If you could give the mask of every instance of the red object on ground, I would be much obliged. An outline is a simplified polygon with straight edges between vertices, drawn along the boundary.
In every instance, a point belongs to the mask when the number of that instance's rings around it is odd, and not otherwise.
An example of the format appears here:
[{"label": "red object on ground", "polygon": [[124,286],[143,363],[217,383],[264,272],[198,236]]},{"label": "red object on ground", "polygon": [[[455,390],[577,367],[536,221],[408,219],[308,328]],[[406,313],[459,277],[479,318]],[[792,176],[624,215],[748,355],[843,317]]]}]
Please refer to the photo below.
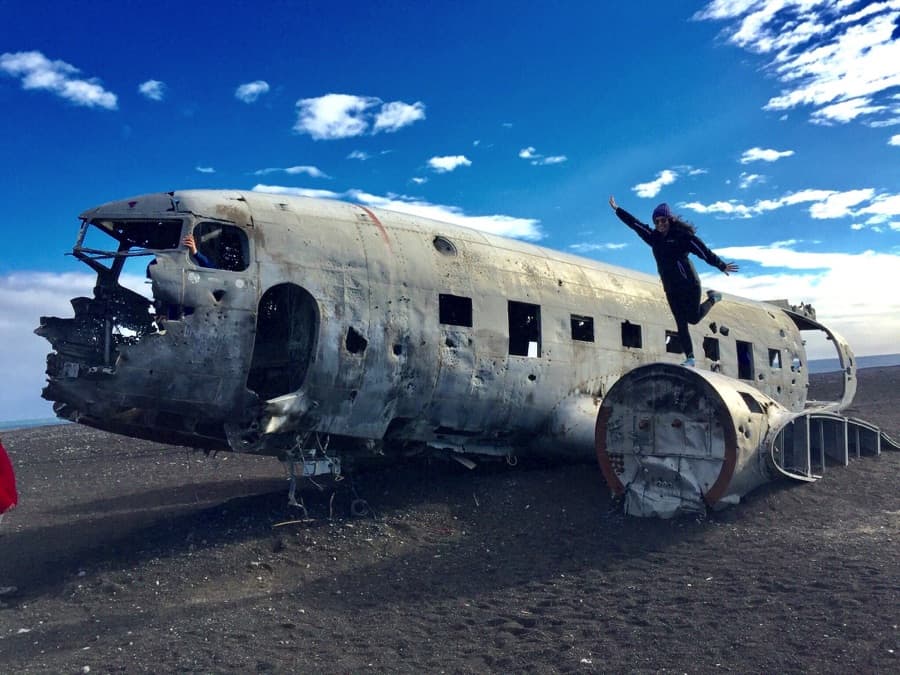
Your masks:
[{"label": "red object on ground", "polygon": [[15,506],[18,500],[16,485],[15,476],[11,462],[1,442],[0,445],[0,515]]}]

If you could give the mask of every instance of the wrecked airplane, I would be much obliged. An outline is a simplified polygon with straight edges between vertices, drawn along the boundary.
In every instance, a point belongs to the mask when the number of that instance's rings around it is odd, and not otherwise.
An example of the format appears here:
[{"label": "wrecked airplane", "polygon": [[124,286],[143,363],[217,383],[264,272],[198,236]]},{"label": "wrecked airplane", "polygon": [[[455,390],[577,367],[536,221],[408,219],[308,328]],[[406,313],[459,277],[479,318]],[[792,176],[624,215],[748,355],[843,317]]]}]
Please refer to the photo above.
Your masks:
[{"label": "wrecked airplane", "polygon": [[[879,445],[838,414],[852,400],[856,385],[854,356],[844,340],[817,322],[811,308],[762,303],[728,295],[691,334],[704,347],[695,370],[674,365],[681,360],[674,323],[655,277],[442,222],[335,201],[249,192],[188,191],[145,195],[85,210],[73,255],[98,273],[93,297],[73,298],[74,318],[42,317],[37,333],[51,342],[44,395],[62,418],[125,435],[197,448],[274,455],[304,476],[337,475],[358,463],[436,452],[470,466],[475,456],[503,458],[531,455],[587,458],[596,453],[608,484],[632,513],[664,515],[727,504],[778,474],[812,480],[825,457],[870,451]],[[840,400],[809,406],[804,330],[824,331],[835,346],[845,374]],[[123,269],[136,263],[147,279],[149,297],[123,286]],[[198,256],[181,245],[187,234],[194,235]]]}]

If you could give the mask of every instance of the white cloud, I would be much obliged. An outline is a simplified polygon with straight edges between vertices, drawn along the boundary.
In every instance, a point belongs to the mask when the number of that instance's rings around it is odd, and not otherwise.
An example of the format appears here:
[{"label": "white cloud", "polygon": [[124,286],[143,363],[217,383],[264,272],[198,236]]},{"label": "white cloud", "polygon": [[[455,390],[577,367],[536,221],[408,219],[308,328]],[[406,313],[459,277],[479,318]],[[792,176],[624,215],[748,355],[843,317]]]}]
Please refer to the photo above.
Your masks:
[{"label": "white cloud", "polygon": [[523,159],[530,160],[530,163],[535,166],[540,166],[558,164],[567,161],[566,155],[545,156],[537,152],[533,145],[520,150],[518,156]]},{"label": "white cloud", "polygon": [[556,155],[554,156],[546,156],[539,159],[531,162],[533,165],[537,165],[541,166],[546,165],[552,165],[567,162],[567,156],[563,155]]},{"label": "white cloud", "polygon": [[809,210],[811,217],[818,219],[827,219],[840,218],[853,214],[851,207],[855,206],[864,201],[870,200],[874,194],[874,189],[857,189],[830,195],[823,200],[813,204]]},{"label": "white cloud", "polygon": [[315,198],[332,199],[340,199],[343,194],[328,190],[281,186],[261,184],[257,184],[252,189],[253,191],[274,194],[282,194]]},{"label": "white cloud", "polygon": [[755,161],[759,161],[774,162],[781,158],[795,155],[793,150],[780,151],[772,149],[765,149],[757,147],[753,147],[744,152],[740,160],[740,164],[746,164]]},{"label": "white cloud", "polygon": [[594,243],[577,243],[575,244],[571,244],[568,248],[580,254],[585,254],[598,251],[620,250],[626,248],[628,245],[624,243],[604,243],[600,244]]},{"label": "white cloud", "polygon": [[410,179],[413,181],[411,182],[417,183],[415,184],[421,185],[429,181],[427,177],[414,177]]},{"label": "white cloud", "polygon": [[895,134],[897,135],[894,135],[889,139],[888,144],[892,146],[900,146],[900,134]]},{"label": "white cloud", "polygon": [[[859,209],[856,213],[858,215],[870,215],[870,218],[865,222],[870,225],[886,223],[895,218],[900,218],[900,194],[888,195],[890,194],[882,194],[874,198],[869,205]],[[892,224],[892,229],[896,229]]]},{"label": "white cloud", "polygon": [[354,150],[346,157],[349,159],[354,159],[362,161],[365,161],[371,158],[371,155],[363,151],[358,150]]},{"label": "white cloud", "polygon": [[704,204],[697,202],[691,202],[680,204],[681,208],[688,209],[701,214],[719,214],[739,218],[751,218],[754,214],[754,209],[734,200],[728,201],[719,201],[708,204]]},{"label": "white cloud", "polygon": [[329,178],[331,177],[315,166],[305,165],[299,165],[283,168],[272,167],[256,170],[253,175],[259,176],[282,172],[291,175],[307,175],[314,178]]},{"label": "white cloud", "polygon": [[[680,207],[702,214],[716,214],[739,218],[748,218],[785,207],[808,203],[810,204],[808,211],[811,217],[817,219],[830,219],[871,214],[869,224],[883,223],[896,215],[900,215],[900,195],[883,194],[875,196],[875,190],[867,188],[843,191],[808,189],[786,194],[780,198],[759,200],[749,206],[737,200],[719,201],[708,204],[697,202],[682,203]],[[870,203],[860,208],[854,208],[866,202]]]},{"label": "white cloud", "polygon": [[875,114],[883,109],[882,103],[900,83],[900,41],[893,36],[900,16],[900,5],[894,0],[870,3],[855,13],[846,13],[852,3],[829,0],[714,0],[694,16],[701,20],[724,20],[731,23],[725,30],[731,43],[769,58],[767,69],[784,85],[780,95],[771,98],[765,106],[766,110],[787,110],[803,106],[812,107],[812,120],[819,123],[843,123]]},{"label": "white cloud", "polygon": [[755,184],[764,183],[766,179],[765,176],[758,174],[750,174],[742,171],[739,178],[739,189],[746,189]]},{"label": "white cloud", "polygon": [[245,103],[253,103],[261,96],[269,92],[270,88],[269,84],[265,81],[261,80],[257,80],[252,82],[242,84],[237,87],[234,94],[237,99]]},{"label": "white cloud", "polygon": [[682,165],[677,165],[672,168],[677,173],[680,175],[695,176],[709,174],[707,169],[693,167],[692,165],[686,164],[680,164]]},{"label": "white cloud", "polygon": [[384,104],[375,119],[373,133],[381,131],[394,132],[417,121],[425,118],[425,106],[421,101],[413,104],[408,104],[398,101]]},{"label": "white cloud", "polygon": [[320,97],[297,100],[298,117],[293,129],[298,133],[306,133],[316,140],[329,140],[359,136],[367,132],[373,117],[372,109],[381,104],[380,110],[375,114],[371,133],[393,132],[420,119],[424,119],[424,103],[407,104],[399,101],[383,104],[379,98],[342,94],[328,94]]},{"label": "white cloud", "polygon": [[[45,384],[46,355],[51,351],[50,343],[33,333],[40,323],[40,316],[73,317],[73,311],[70,300],[75,297],[92,297],[97,277],[93,272],[73,272],[59,273],[28,271],[0,275],[0,343],[9,347],[0,351],[0,370],[4,377],[4,385],[0,390],[0,420],[18,420],[53,416],[50,402],[41,399],[40,394]],[[148,287],[143,276],[123,274],[122,285],[146,296]],[[136,267],[145,265],[147,259],[141,258]]]},{"label": "white cloud", "polygon": [[839,102],[826,106],[812,113],[811,122],[828,126],[836,123],[846,123],[862,115],[866,115],[888,109],[882,105],[871,105],[871,100],[868,96]]},{"label": "white cloud", "polygon": [[[806,302],[813,305],[820,321],[846,338],[857,354],[866,355],[896,353],[897,337],[900,333],[900,298],[891,284],[885,284],[880,280],[896,277],[896,270],[900,268],[900,255],[870,251],[858,254],[805,252],[783,245],[720,248],[716,252],[726,260],[751,261],[765,268],[780,268],[777,272],[757,274],[740,273],[726,276],[717,273],[701,274],[704,284],[726,292],[759,300],[787,298],[794,302]],[[834,357],[833,347],[826,346],[821,354],[811,349],[810,358]]]},{"label": "white cloud", "polygon": [[801,203],[821,201],[829,198],[836,194],[836,191],[819,189],[805,189],[787,194],[779,200],[763,200],[757,203],[765,210],[771,210],[786,205],[793,205]]},{"label": "white cloud", "polygon": [[443,173],[452,171],[461,166],[471,166],[472,162],[463,155],[457,155],[453,156],[436,156],[429,159],[428,164],[431,169],[439,173]]},{"label": "white cloud", "polygon": [[[866,126],[873,128],[881,128],[900,125],[900,116],[878,120],[869,120],[865,121]],[[900,106],[893,108],[892,113],[900,113]]]},{"label": "white cloud", "polygon": [[195,170],[201,173],[208,174],[210,174],[215,173],[215,169],[213,167],[201,166],[197,166],[196,165]]},{"label": "white cloud", "polygon": [[140,84],[138,88],[139,93],[150,100],[161,101],[164,99],[166,86],[163,82],[151,79]]},{"label": "white cloud", "polygon": [[79,106],[103,108],[113,110],[117,108],[117,95],[105,90],[96,78],[86,79],[79,79],[75,76],[81,71],[77,68],[61,60],[50,61],[39,51],[7,53],[0,55],[0,70],[11,76],[21,78],[23,89],[29,90],[33,89],[49,91]]},{"label": "white cloud", "polygon": [[364,116],[365,111],[379,102],[377,98],[340,94],[329,94],[318,98],[301,99],[297,101],[298,117],[294,130],[300,133],[308,133],[315,140],[344,138],[362,135],[368,129],[368,123]]},{"label": "white cloud", "polygon": [[651,198],[656,196],[661,190],[663,186],[671,184],[675,182],[678,176],[676,171],[670,169],[666,169],[658,173],[656,180],[650,182],[637,184],[631,188],[639,197],[646,198]]},{"label": "white cloud", "polygon": [[40,398],[40,393],[45,384],[46,355],[51,351],[50,343],[32,332],[39,324],[40,316],[72,317],[73,311],[69,299],[79,296],[91,296],[97,275],[89,273],[72,273],[56,274],[45,272],[20,272],[0,276],[0,341],[8,348],[0,351],[0,370],[4,377],[4,385],[0,390],[0,416],[7,420],[49,417],[53,415],[50,403]]},{"label": "white cloud", "polygon": [[391,194],[384,196],[374,195],[354,188],[343,193],[337,193],[279,186],[258,185],[253,188],[254,191],[352,200],[366,205],[462,226],[498,235],[530,240],[537,240],[543,237],[538,220],[497,214],[478,216],[468,215],[459,207],[435,204],[407,196]]},{"label": "white cloud", "polygon": [[284,169],[285,173],[292,175],[303,174],[316,178],[331,178],[315,166],[307,165],[300,165],[298,166],[292,166]]}]

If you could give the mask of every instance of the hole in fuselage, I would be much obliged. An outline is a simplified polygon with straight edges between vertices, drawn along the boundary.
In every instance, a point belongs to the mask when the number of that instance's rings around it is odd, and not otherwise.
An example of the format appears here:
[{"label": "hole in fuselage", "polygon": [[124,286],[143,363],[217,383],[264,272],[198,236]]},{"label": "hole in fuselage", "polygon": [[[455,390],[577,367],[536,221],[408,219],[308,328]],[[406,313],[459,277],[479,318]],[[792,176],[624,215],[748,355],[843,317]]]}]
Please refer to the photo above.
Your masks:
[{"label": "hole in fuselage", "polygon": [[364,352],[367,347],[368,342],[356,329],[351,326],[348,330],[345,342],[347,350],[351,353],[356,354]]}]

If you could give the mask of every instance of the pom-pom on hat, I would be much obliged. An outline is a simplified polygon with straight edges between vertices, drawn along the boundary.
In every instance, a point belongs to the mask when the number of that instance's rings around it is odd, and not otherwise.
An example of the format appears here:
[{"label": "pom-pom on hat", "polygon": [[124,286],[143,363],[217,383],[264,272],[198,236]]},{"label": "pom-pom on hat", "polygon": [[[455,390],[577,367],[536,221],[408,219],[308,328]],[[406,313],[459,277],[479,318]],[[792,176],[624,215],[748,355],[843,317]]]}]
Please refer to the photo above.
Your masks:
[{"label": "pom-pom on hat", "polygon": [[652,215],[652,219],[654,220],[658,218],[672,218],[672,213],[670,208],[667,203],[661,203],[654,209]]}]

